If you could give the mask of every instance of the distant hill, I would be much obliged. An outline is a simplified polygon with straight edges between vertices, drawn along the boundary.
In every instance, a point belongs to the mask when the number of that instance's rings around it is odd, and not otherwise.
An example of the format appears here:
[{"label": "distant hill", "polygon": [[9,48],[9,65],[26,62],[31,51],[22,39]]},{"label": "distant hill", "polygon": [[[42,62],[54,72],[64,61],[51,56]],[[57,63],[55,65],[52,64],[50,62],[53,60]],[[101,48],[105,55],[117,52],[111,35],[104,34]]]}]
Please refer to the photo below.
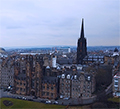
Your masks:
[{"label": "distant hill", "polygon": [[0,53],[5,53],[6,52],[5,49],[0,47]]},{"label": "distant hill", "polygon": [[[16,49],[20,49],[33,50],[40,50],[41,48],[41,50],[45,49],[50,50],[53,48],[56,49],[54,48],[58,49],[62,47],[69,47],[74,50],[77,50],[77,47],[75,46],[35,46],[37,47],[32,46],[30,47],[6,47],[5,46],[6,50],[10,50],[13,49],[11,50]],[[88,46],[87,49],[87,51],[91,51],[104,50],[114,50],[116,47],[120,52],[120,46]],[[3,48],[0,49],[3,51],[5,51],[5,49]]]}]

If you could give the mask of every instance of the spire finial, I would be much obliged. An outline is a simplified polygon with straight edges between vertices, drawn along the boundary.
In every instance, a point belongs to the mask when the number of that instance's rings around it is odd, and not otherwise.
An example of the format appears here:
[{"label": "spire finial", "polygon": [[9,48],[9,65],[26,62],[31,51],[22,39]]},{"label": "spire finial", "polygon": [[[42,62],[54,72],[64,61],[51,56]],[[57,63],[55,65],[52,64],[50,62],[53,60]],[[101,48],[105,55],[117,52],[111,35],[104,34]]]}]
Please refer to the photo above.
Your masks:
[{"label": "spire finial", "polygon": [[81,29],[81,33],[80,37],[83,38],[84,38],[84,19],[82,17],[82,22]]}]

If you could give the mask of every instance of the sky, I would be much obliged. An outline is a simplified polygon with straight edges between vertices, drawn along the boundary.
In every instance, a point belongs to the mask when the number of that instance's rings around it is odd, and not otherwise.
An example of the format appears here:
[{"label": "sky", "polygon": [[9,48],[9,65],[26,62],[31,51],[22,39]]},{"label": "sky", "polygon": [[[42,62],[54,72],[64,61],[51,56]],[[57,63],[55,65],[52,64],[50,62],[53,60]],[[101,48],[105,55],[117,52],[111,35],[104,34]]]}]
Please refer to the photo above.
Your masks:
[{"label": "sky", "polygon": [[0,0],[0,47],[8,47],[41,46],[60,46],[58,45],[67,46],[77,46],[77,41],[80,36],[81,26],[82,22],[82,18],[84,18],[84,33],[87,40],[87,46],[113,46],[120,45],[120,20],[119,22],[120,16],[120,4],[119,0]]}]

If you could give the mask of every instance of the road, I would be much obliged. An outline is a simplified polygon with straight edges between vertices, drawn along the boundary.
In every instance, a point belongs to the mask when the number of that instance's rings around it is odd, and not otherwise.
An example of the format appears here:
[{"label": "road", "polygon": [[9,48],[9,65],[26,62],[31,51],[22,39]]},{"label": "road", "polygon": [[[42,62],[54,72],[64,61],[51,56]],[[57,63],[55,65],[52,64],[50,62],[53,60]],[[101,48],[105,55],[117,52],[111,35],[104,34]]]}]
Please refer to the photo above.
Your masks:
[{"label": "road", "polygon": [[[47,101],[48,99],[39,98],[35,99],[33,99],[33,96],[27,96],[21,95],[13,94],[7,91],[3,91],[3,89],[0,89],[0,98],[4,97],[11,98],[24,97],[28,99],[30,99],[36,102],[41,102],[41,100]],[[49,100],[53,102],[54,101],[56,100]]]}]

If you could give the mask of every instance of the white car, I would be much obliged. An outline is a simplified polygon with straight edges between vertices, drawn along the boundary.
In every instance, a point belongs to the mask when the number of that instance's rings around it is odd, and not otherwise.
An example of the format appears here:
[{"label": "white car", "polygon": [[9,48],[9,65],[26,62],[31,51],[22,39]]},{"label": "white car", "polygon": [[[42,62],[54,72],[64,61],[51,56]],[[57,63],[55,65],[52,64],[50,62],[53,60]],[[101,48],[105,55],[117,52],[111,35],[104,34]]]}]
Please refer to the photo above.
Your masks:
[{"label": "white car", "polygon": [[24,100],[26,100],[26,98],[24,97],[21,98]]},{"label": "white car", "polygon": [[69,98],[70,97],[66,97],[65,99],[64,97],[64,100],[68,100]]},{"label": "white car", "polygon": [[45,102],[47,103],[45,104],[51,104],[51,101],[49,100]]},{"label": "white car", "polygon": [[58,104],[58,101],[54,101],[53,104]]}]

